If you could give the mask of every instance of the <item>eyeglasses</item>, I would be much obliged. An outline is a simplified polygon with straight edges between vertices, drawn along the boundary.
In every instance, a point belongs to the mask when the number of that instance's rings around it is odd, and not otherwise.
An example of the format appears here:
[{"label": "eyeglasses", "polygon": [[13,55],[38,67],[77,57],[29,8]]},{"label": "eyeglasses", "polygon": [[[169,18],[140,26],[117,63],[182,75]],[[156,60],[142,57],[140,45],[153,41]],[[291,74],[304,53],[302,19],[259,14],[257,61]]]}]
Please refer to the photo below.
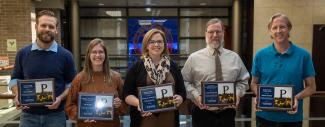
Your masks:
[{"label": "eyeglasses", "polygon": [[95,51],[91,51],[91,54],[96,55],[96,54],[100,54],[100,55],[104,54],[104,51],[98,50],[100,51],[93,50]]},{"label": "eyeglasses", "polygon": [[213,33],[219,34],[223,33],[223,31],[217,30],[215,31],[205,31],[209,34],[215,34]]},{"label": "eyeglasses", "polygon": [[156,44],[160,45],[164,43],[164,41],[162,40],[155,40],[157,41],[153,40],[151,40],[147,43],[152,45]]}]

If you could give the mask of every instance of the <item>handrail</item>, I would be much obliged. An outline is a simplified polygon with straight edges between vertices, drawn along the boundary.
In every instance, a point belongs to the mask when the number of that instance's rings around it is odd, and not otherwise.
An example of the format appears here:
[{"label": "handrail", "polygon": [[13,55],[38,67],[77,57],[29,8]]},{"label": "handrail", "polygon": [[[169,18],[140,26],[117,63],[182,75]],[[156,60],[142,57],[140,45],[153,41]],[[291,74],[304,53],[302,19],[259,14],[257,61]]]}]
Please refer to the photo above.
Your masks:
[{"label": "handrail", "polygon": [[15,95],[13,94],[4,94],[0,93],[0,99],[14,99]]},{"label": "handrail", "polygon": [[5,70],[10,70],[14,68],[14,65],[8,65],[10,66],[0,67],[0,71]]}]

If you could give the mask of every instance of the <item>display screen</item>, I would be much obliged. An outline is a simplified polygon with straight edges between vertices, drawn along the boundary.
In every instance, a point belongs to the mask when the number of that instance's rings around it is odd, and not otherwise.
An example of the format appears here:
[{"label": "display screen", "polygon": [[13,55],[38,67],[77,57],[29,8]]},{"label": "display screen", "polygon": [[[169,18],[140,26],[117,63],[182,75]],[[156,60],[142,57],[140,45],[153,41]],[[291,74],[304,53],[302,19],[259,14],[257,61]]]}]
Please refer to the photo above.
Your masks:
[{"label": "display screen", "polygon": [[179,53],[178,40],[178,22],[177,18],[129,18],[128,21],[128,49],[129,61],[129,65],[138,60],[138,59],[142,52],[142,41],[145,34],[145,33],[151,29],[157,29],[161,30],[165,33],[167,41],[167,47],[170,54],[177,54]]}]

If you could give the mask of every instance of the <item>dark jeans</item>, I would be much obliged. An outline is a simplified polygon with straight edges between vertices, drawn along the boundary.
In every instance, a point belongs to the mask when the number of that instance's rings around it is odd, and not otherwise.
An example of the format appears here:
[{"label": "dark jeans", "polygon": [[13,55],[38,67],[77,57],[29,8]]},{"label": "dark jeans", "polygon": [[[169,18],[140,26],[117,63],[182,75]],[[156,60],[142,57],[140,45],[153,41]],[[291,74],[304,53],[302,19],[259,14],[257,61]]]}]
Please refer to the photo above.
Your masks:
[{"label": "dark jeans", "polygon": [[296,122],[275,122],[266,120],[260,117],[256,117],[256,126],[259,127],[302,127],[302,121]]},{"label": "dark jeans", "polygon": [[44,115],[33,114],[22,112],[20,116],[20,122],[19,127],[65,127],[66,123],[66,121],[65,112],[63,111],[59,112],[51,113],[50,114]]},{"label": "dark jeans", "polygon": [[193,127],[235,127],[235,116],[236,112],[235,109],[226,109],[217,113],[207,110],[202,110],[195,106],[193,106],[192,111],[192,123]]}]

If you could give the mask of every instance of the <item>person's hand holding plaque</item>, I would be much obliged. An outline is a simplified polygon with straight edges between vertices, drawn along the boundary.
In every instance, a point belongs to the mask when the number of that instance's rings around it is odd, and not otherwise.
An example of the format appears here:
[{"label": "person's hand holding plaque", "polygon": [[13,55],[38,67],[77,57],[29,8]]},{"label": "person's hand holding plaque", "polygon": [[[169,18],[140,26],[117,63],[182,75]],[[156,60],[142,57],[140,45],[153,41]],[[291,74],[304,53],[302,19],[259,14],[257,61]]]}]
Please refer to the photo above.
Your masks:
[{"label": "person's hand holding plaque", "polygon": [[258,109],[258,98],[257,97],[253,97],[253,104],[254,108],[253,108],[255,112],[262,111],[259,107]]},{"label": "person's hand holding plaque", "polygon": [[116,109],[120,107],[122,103],[121,102],[120,98],[119,97],[115,97],[113,101],[114,108]]},{"label": "person's hand holding plaque", "polygon": [[240,101],[240,96],[236,96],[236,103],[231,105],[229,105],[222,107],[222,109],[231,108],[238,109]]},{"label": "person's hand holding plaque", "polygon": [[294,97],[294,101],[293,110],[290,111],[286,111],[288,112],[286,113],[293,114],[297,113],[298,109],[298,101],[297,97]]},{"label": "person's hand holding plaque", "polygon": [[96,120],[91,119],[87,119],[83,121],[86,123],[96,123]]},{"label": "person's hand holding plaque", "polygon": [[44,105],[50,109],[57,109],[61,103],[62,100],[61,97],[57,96],[59,97],[56,97],[55,102],[54,102],[50,105]]},{"label": "person's hand holding plaque", "polygon": [[174,102],[176,105],[176,107],[179,107],[183,102],[183,98],[179,95],[176,94],[173,96]]},{"label": "person's hand holding plaque", "polygon": [[150,112],[143,112],[141,109],[140,105],[137,106],[138,112],[139,110],[141,112],[141,116],[144,117],[151,116],[153,114]]},{"label": "person's hand holding plaque", "polygon": [[25,110],[26,109],[30,109],[28,108],[30,107],[21,105],[18,98],[19,98],[17,94],[14,99],[14,101],[16,108],[16,109],[20,110],[19,109]]},{"label": "person's hand holding plaque", "polygon": [[202,104],[202,96],[201,95],[197,97],[196,98],[195,105],[198,107],[202,110],[203,109],[208,109],[209,107],[209,106]]}]

